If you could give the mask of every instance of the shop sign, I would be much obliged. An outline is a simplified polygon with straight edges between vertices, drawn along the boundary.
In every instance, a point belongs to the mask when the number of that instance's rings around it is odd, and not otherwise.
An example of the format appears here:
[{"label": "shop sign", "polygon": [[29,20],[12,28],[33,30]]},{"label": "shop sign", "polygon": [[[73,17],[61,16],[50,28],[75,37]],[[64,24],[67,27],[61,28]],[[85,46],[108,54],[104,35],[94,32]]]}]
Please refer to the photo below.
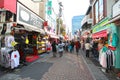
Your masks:
[{"label": "shop sign", "polygon": [[120,0],[113,6],[113,12],[112,10],[113,14],[113,18],[114,17],[120,14]]},{"label": "shop sign", "polygon": [[16,4],[17,0],[0,0],[0,9],[11,11],[12,13],[16,14]]},{"label": "shop sign", "polygon": [[38,28],[42,28],[43,24],[43,21],[45,21],[38,16],[38,15],[34,13],[30,10],[21,4],[19,3],[17,3],[17,23],[23,24],[24,25],[32,27],[31,26],[34,28],[37,27]]},{"label": "shop sign", "polygon": [[93,27],[92,32],[94,33],[98,32],[107,28],[107,27],[103,25],[108,22],[108,18],[106,18],[94,26]]}]

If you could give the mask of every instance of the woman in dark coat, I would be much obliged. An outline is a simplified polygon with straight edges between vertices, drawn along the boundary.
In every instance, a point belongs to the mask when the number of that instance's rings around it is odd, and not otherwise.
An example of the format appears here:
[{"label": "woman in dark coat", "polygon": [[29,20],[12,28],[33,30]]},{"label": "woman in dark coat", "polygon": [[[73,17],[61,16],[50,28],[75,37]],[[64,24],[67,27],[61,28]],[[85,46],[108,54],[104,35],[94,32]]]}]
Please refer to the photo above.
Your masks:
[{"label": "woman in dark coat", "polygon": [[55,41],[52,43],[52,47],[53,57],[56,57],[57,48],[56,50],[57,43]]}]

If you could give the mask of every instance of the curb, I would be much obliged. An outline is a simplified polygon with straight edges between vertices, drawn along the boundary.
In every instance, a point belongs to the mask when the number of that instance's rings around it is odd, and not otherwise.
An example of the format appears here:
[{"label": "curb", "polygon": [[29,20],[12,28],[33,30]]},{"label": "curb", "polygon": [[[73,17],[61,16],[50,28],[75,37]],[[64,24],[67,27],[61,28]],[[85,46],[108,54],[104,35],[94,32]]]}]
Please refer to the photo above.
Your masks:
[{"label": "curb", "polygon": [[91,67],[88,67],[89,66],[83,56],[83,52],[84,51],[80,50],[82,56],[81,56],[84,62],[87,66],[88,70],[89,70],[94,80],[96,80],[96,79],[93,73],[90,68]]}]

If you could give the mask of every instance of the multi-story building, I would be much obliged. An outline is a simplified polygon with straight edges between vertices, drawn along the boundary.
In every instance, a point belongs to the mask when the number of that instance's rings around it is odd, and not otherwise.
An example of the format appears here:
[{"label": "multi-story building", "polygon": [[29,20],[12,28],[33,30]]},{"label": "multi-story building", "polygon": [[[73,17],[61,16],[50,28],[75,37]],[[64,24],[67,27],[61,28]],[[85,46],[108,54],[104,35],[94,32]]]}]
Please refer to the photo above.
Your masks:
[{"label": "multi-story building", "polygon": [[119,43],[120,35],[119,37],[120,33],[120,26],[119,28],[120,24],[119,25],[120,21],[120,0],[90,0],[92,5],[92,20],[93,18],[92,27],[92,38],[95,39],[99,39],[103,38],[105,40],[105,44],[109,45],[107,47],[107,48],[112,51],[113,51],[115,58],[114,63],[114,67],[116,68],[120,68],[120,53],[119,55],[120,51],[120,41]]},{"label": "multi-story building", "polygon": [[[58,36],[56,35],[56,32],[57,32],[57,21],[56,20],[57,20],[57,18],[59,17],[59,2],[57,0],[44,0],[46,2],[43,4],[41,3],[42,5],[39,6],[42,7],[44,6],[44,8],[41,8],[40,12],[41,11],[41,16],[44,16],[44,18],[47,23],[47,26],[45,26],[45,30],[52,38],[58,38]],[[44,5],[42,6],[42,5]],[[44,4],[45,4],[45,5]],[[44,12],[43,12],[44,11]],[[47,28],[47,29],[46,29]]]},{"label": "multi-story building", "polygon": [[72,35],[74,35],[74,38],[79,38],[79,35],[81,27],[81,22],[84,16],[85,15],[81,15],[77,16],[74,16],[72,19]]},{"label": "multi-story building", "polygon": [[[93,19],[92,18],[92,8],[91,4],[90,4],[84,18],[82,19],[81,24],[82,28],[81,26],[81,39],[86,40],[86,38],[91,37],[91,29],[92,25],[91,27]],[[91,2],[90,1],[90,3],[91,3]]]}]

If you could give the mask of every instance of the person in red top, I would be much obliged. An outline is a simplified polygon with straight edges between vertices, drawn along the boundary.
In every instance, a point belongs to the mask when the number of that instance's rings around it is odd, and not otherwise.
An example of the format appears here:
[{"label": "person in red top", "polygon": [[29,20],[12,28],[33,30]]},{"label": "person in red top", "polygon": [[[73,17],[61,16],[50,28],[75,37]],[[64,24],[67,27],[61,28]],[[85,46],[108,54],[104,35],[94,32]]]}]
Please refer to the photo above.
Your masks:
[{"label": "person in red top", "polygon": [[75,44],[76,51],[77,55],[78,55],[80,47],[80,42],[78,41],[76,41]]}]

